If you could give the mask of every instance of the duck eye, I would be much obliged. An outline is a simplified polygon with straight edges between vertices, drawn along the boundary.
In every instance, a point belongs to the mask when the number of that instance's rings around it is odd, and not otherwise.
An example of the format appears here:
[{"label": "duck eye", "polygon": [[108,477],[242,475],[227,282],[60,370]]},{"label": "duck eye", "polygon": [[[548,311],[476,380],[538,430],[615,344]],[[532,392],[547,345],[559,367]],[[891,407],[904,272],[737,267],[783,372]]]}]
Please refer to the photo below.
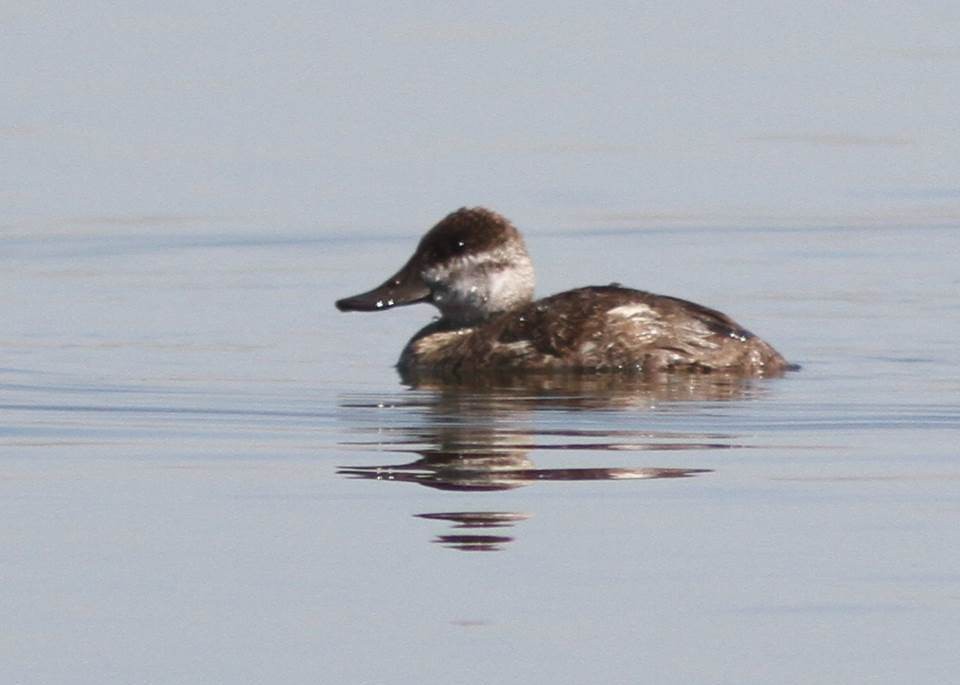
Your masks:
[{"label": "duck eye", "polygon": [[453,249],[454,253],[460,253],[464,251],[466,246],[466,242],[462,240],[458,240],[454,242]]}]

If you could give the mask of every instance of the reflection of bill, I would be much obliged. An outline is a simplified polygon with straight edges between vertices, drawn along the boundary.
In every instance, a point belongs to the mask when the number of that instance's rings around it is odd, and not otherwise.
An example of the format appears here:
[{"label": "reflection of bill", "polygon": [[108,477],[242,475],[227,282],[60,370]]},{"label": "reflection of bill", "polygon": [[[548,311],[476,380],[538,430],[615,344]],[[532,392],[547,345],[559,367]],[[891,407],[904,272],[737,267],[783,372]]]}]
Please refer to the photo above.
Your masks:
[{"label": "reflection of bill", "polygon": [[407,464],[368,466],[338,469],[338,473],[346,476],[376,480],[417,483],[425,486],[443,490],[466,491],[494,491],[511,489],[537,482],[556,481],[584,481],[671,478],[685,477],[710,471],[707,469],[690,469],[655,467],[627,468],[599,467],[573,468],[536,468],[525,455],[497,453],[488,455],[439,454],[435,453]]}]

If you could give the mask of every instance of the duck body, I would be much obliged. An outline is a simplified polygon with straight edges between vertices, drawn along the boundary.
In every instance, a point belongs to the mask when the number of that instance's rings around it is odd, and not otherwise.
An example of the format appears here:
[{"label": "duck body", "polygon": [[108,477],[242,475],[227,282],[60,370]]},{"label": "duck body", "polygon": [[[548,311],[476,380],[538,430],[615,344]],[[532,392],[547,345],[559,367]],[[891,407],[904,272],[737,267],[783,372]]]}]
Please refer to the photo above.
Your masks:
[{"label": "duck body", "polygon": [[533,269],[520,235],[506,219],[488,210],[478,208],[455,211],[427,233],[406,266],[376,289],[336,302],[340,310],[376,311],[403,304],[430,302],[440,309],[441,317],[419,331],[406,345],[396,366],[405,380],[425,377],[458,379],[490,373],[587,373],[610,372],[626,374],[699,373],[717,372],[747,376],[773,376],[794,368],[773,347],[718,311],[684,300],[614,285],[583,287],[533,301]]},{"label": "duck body", "polygon": [[618,286],[590,286],[560,293],[531,303],[478,324],[465,327],[452,326],[441,319],[423,328],[406,346],[397,365],[403,375],[429,374],[458,376],[485,371],[602,372],[657,374],[667,372],[722,372],[752,375],[777,375],[792,367],[774,348],[720,312],[687,301]]}]

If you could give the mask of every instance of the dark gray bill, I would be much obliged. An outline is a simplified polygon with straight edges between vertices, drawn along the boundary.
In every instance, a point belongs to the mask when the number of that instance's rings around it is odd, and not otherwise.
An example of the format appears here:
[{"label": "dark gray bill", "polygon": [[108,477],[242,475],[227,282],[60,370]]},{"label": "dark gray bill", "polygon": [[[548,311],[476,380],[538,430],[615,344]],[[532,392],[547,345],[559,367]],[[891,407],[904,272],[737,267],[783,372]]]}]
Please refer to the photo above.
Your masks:
[{"label": "dark gray bill", "polygon": [[408,263],[399,272],[379,286],[367,292],[338,300],[335,304],[340,311],[378,311],[387,309],[397,306],[413,304],[430,300],[430,290],[420,277],[415,268]]}]

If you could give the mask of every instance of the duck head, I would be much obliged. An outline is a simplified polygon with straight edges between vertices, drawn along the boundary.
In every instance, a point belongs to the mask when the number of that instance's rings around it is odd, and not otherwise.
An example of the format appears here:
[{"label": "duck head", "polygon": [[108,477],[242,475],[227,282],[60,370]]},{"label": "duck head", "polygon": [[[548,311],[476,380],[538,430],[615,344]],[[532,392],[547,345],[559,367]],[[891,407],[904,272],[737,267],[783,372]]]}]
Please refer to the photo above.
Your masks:
[{"label": "duck head", "polygon": [[462,208],[450,214],[425,234],[413,255],[401,269],[379,286],[367,292],[338,300],[335,306],[342,311],[379,311],[402,305],[430,302],[440,310],[442,320],[458,326],[472,325],[529,303],[533,299],[534,271],[523,240],[516,228],[505,218],[485,208]]}]

